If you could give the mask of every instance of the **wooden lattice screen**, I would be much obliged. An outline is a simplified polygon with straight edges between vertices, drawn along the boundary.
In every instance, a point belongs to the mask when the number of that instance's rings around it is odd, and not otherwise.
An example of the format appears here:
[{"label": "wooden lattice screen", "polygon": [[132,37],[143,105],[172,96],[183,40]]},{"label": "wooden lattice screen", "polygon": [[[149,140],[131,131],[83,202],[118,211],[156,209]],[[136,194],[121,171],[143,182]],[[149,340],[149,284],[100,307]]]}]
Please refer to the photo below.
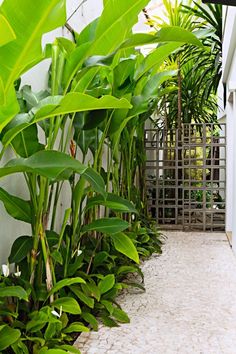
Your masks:
[{"label": "wooden lattice screen", "polygon": [[158,224],[163,228],[168,228],[190,230],[215,231],[223,231],[225,227],[226,163],[226,128],[225,124],[183,124],[182,129],[145,129],[145,145],[147,157],[146,164],[146,188],[148,199],[148,210],[150,215],[157,220]]}]

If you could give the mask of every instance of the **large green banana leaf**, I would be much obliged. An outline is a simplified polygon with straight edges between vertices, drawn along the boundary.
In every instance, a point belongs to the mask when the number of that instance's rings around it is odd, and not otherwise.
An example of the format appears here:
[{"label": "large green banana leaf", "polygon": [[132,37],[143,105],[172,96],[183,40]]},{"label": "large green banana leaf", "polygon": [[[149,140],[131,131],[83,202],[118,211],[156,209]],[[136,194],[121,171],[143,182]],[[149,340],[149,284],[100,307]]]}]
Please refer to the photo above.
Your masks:
[{"label": "large green banana leaf", "polygon": [[88,53],[90,55],[106,55],[114,51],[129,35],[131,30],[134,25],[138,20],[138,15],[142,10],[149,2],[149,0],[109,0],[111,1],[106,1],[104,9],[97,26],[95,40],[92,44]]},{"label": "large green banana leaf", "polygon": [[158,31],[156,34],[138,33],[132,35],[125,41],[121,44],[120,49],[141,46],[146,44],[159,43],[176,42],[189,44],[194,45],[200,47],[204,47],[202,43],[195,34],[181,27],[175,26],[166,26]]},{"label": "large green banana leaf", "polygon": [[8,43],[15,39],[16,37],[15,33],[12,28],[10,24],[6,18],[3,14],[0,14],[0,34],[1,32],[0,41],[0,46],[6,45]]},{"label": "large green banana leaf", "polygon": [[14,1],[16,0],[5,0],[1,6],[0,11],[13,30],[16,39],[7,43],[6,45],[0,47],[0,96],[2,103],[0,107],[0,132],[11,119],[14,115],[18,113],[18,107],[13,88],[14,81],[23,73],[38,62],[43,58],[41,43],[42,35],[64,24],[66,19],[66,0],[42,0],[38,1],[26,0]]},{"label": "large green banana leaf", "polygon": [[41,101],[40,105],[35,108],[27,114],[21,115],[15,118],[15,124],[11,123],[11,129],[7,131],[4,135],[2,142],[4,146],[7,146],[17,134],[31,125],[43,120],[47,118],[54,117],[60,115],[65,115],[69,113],[87,111],[105,109],[115,109],[132,108],[131,104],[125,99],[118,99],[112,96],[104,96],[98,99],[86,94],[78,93],[69,93],[65,96],[60,96],[48,97]]},{"label": "large green banana leaf", "polygon": [[[103,24],[102,19],[104,14],[108,13],[108,9],[117,1],[108,1],[103,13],[99,21],[95,23],[97,26],[97,32],[93,29],[93,40],[87,43],[82,44],[72,52],[68,58],[65,69],[64,79],[63,77],[64,86],[68,87],[70,82],[75,74],[80,68],[85,59],[89,56],[104,55],[110,55],[113,50],[114,54],[120,49],[134,48],[135,47],[151,43],[160,43],[177,42],[179,47],[183,44],[189,44],[201,47],[203,47],[202,43],[197,37],[197,36],[183,28],[175,26],[167,26],[159,31],[155,34],[147,34],[143,33],[131,34],[130,31],[134,23],[127,21],[124,26],[130,24],[129,31],[125,32],[123,27],[121,25],[121,20],[123,21],[125,17],[125,14],[119,15],[121,16],[114,21],[114,33],[110,33],[110,28],[105,28],[109,21],[107,19]],[[99,32],[100,38],[95,39]],[[131,4],[125,0],[126,5]],[[103,33],[99,28],[103,28]],[[85,38],[89,38],[88,34]],[[130,18],[134,21],[133,17]],[[84,39],[84,35],[82,31],[83,37]]]},{"label": "large green banana leaf", "polygon": [[101,176],[91,168],[84,165],[75,159],[66,154],[57,151],[49,150],[44,150],[36,153],[28,158],[18,158],[10,160],[7,164],[0,169],[0,178],[12,174],[21,172],[28,173],[34,173],[45,177],[49,179],[55,180],[59,180],[68,179],[68,173],[73,172],[73,171],[82,175],[92,186],[95,191],[104,195],[105,195],[105,185],[103,180]]},{"label": "large green banana leaf", "polygon": [[[121,43],[130,35],[132,27],[138,20],[138,15],[150,0],[111,0],[104,3],[104,9],[100,18],[88,26],[81,34],[82,39],[78,38],[79,47],[69,56],[67,66],[66,64],[65,76],[63,80],[66,88],[68,88],[70,82],[75,74],[81,66],[85,59],[91,56],[98,55],[107,55],[111,53],[120,46]],[[87,43],[82,42],[86,39],[90,41]]]},{"label": "large green banana leaf", "polygon": [[156,74],[150,77],[150,78],[144,86],[140,95],[132,97],[132,102],[133,106],[132,109],[127,112],[124,110],[121,111],[121,115],[117,114],[113,120],[112,120],[110,128],[109,133],[111,137],[113,148],[116,149],[119,143],[121,134],[123,130],[127,125],[130,120],[139,115],[146,112],[150,109],[149,106],[149,101],[155,99],[158,95],[158,90],[161,84],[175,75],[176,75],[176,71],[165,71]]}]

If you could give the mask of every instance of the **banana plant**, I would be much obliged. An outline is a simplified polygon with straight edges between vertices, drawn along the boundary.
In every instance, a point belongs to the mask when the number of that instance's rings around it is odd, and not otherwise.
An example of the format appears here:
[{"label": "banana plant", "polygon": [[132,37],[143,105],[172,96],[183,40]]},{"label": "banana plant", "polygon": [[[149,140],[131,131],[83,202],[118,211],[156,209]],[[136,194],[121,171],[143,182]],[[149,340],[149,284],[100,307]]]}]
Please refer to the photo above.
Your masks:
[{"label": "banana plant", "polygon": [[0,95],[1,99],[0,112],[0,131],[4,128],[19,111],[19,108],[14,87],[14,82],[25,72],[44,58],[44,55],[41,46],[41,40],[43,34],[65,24],[66,18],[66,0],[43,0],[39,4],[33,3],[29,0],[24,0],[17,4],[14,0],[5,0],[1,6],[1,17],[4,21],[5,27],[3,34],[2,41],[6,43],[0,47]]}]

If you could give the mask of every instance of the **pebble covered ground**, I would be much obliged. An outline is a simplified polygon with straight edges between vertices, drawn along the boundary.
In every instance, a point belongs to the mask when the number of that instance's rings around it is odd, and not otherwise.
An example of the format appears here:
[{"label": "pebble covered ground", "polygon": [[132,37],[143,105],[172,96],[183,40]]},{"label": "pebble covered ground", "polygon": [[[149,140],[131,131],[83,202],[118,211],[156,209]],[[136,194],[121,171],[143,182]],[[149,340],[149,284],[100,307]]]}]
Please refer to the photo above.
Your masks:
[{"label": "pebble covered ground", "polygon": [[172,354],[176,353],[185,354],[236,354],[236,259],[224,233],[202,233],[166,232],[167,239],[161,256],[154,256],[145,262],[142,267],[145,277],[146,293],[131,293],[123,295],[119,298],[119,303],[128,314],[132,323],[122,325],[118,328],[109,328],[101,326],[98,332],[83,333],[78,339],[75,345],[80,349],[82,354]]}]

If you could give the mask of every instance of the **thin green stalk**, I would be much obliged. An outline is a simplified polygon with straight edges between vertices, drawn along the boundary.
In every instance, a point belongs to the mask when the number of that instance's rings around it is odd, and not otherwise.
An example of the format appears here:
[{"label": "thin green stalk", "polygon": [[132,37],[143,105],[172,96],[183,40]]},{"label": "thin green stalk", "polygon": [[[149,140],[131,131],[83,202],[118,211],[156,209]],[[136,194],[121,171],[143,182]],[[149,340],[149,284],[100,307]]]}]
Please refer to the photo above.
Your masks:
[{"label": "thin green stalk", "polygon": [[63,182],[57,182],[56,189],[52,206],[52,211],[51,224],[50,229],[53,230],[55,225],[57,211],[57,207],[61,191],[63,184]]},{"label": "thin green stalk", "polygon": [[76,112],[75,114],[74,112],[70,120],[69,127],[67,129],[67,133],[63,149],[63,152],[66,152],[67,149],[72,136],[73,126],[73,124]]},{"label": "thin green stalk", "polygon": [[111,121],[114,111],[113,111],[110,116],[107,120],[104,131],[103,132],[102,136],[99,142],[97,151],[96,151],[94,159],[94,169],[100,172],[101,166],[102,154],[105,140],[107,136],[108,131],[110,126]]},{"label": "thin green stalk", "polygon": [[69,218],[71,214],[72,209],[70,208],[69,208],[65,210],[63,221],[61,228],[60,234],[59,235],[59,239],[57,249],[59,252],[59,248],[60,249],[63,238],[64,232]]}]

